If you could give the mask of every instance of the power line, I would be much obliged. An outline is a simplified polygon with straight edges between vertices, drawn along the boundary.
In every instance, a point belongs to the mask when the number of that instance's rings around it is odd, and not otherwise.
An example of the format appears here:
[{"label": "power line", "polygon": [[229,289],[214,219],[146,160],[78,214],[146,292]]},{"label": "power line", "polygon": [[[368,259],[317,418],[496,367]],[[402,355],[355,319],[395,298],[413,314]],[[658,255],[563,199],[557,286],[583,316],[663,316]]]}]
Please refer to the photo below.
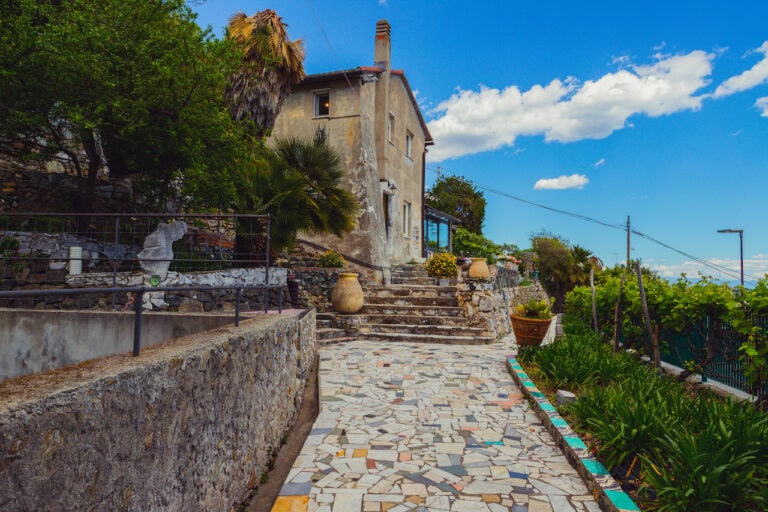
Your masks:
[{"label": "power line", "polygon": [[[623,224],[614,224],[606,222],[584,215],[564,210],[533,202],[507,193],[491,187],[473,182],[463,177],[451,174],[453,178],[477,188],[513,200],[549,211],[606,227],[623,231],[627,230],[627,226]],[[717,271],[735,280],[740,277],[739,273],[733,270],[718,264],[700,258],[676,248],[644,233],[632,229],[630,232],[642,238],[680,254],[704,266]],[[441,168],[426,168],[440,176],[446,171]],[[757,281],[760,278],[747,274],[743,275]]]},{"label": "power line", "polygon": [[[523,198],[516,196],[510,194],[488,186],[472,182],[460,176],[451,175],[453,178],[475,187],[504,197],[510,199],[537,207],[543,209],[575,218],[607,227],[624,231],[626,227],[622,224],[613,224],[606,222],[584,215],[552,207],[538,203],[533,202]],[[441,169],[427,169],[439,175],[445,171]]]},{"label": "power line", "polygon": [[[311,0],[307,0],[307,3],[320,30],[326,43],[328,46],[332,54],[338,63],[339,67],[341,68],[343,67],[340,60],[337,55],[333,46],[323,26],[322,25],[314,7]],[[342,69],[341,71],[345,78],[348,84],[350,89],[354,89],[353,88],[352,84],[346,72]]]}]

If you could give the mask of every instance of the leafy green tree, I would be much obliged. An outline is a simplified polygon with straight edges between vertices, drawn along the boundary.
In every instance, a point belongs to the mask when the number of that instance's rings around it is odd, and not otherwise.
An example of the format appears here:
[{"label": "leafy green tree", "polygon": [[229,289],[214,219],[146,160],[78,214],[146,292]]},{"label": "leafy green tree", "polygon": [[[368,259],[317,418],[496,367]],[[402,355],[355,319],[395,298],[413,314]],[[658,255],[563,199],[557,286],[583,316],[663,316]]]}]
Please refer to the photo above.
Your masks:
[{"label": "leafy green tree", "polygon": [[236,72],[230,75],[225,97],[233,118],[251,120],[255,136],[263,138],[267,136],[272,129],[283,102],[293,87],[304,78],[303,60],[305,55],[302,40],[289,41],[286,26],[274,10],[268,9],[249,16],[239,12],[232,16],[227,27],[227,37],[241,51],[242,57],[239,68]]},{"label": "leafy green tree", "polygon": [[427,204],[439,210],[461,219],[463,228],[474,233],[481,234],[484,221],[486,202],[482,192],[462,177],[447,176],[440,177],[430,189],[425,197]]},{"label": "leafy green tree", "polygon": [[590,270],[594,268],[598,271],[601,266],[599,258],[594,257],[590,251],[578,245],[570,246],[566,240],[548,233],[541,233],[532,237],[532,247],[537,256],[540,281],[550,296],[556,299],[555,308],[559,313],[563,311],[566,293],[575,287],[589,282]]},{"label": "leafy green tree", "polygon": [[190,171],[193,178],[215,173],[224,190],[234,190],[228,180],[241,147],[239,128],[228,115],[222,99],[226,78],[237,64],[235,53],[196,24],[194,14],[182,0],[102,0],[96,5],[88,0],[19,0],[0,4],[0,45],[0,143],[14,148],[26,158],[47,160],[56,155],[71,164],[81,178],[80,194],[75,195],[73,209],[89,212],[99,169],[108,167],[111,177],[138,173],[150,179],[147,188],[159,202],[172,181]]}]

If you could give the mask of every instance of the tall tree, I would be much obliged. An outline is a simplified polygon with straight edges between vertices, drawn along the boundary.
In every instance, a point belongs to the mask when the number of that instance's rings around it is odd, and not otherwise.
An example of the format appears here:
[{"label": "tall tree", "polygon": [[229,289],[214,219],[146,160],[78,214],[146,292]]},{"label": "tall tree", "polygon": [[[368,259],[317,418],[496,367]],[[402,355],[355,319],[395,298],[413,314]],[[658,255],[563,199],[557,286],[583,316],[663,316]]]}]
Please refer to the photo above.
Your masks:
[{"label": "tall tree", "polygon": [[236,119],[246,119],[252,122],[255,135],[265,137],[270,133],[283,102],[293,87],[304,78],[303,60],[305,55],[302,40],[289,41],[286,26],[275,11],[267,9],[248,17],[240,11],[231,17],[227,30],[227,36],[243,54],[240,69],[230,76],[225,96],[231,115]]},{"label": "tall tree", "polygon": [[537,256],[541,283],[549,294],[556,299],[555,309],[562,312],[566,293],[579,285],[583,285],[589,282],[590,269],[600,270],[603,263],[588,250],[578,245],[570,246],[567,240],[547,233],[540,233],[532,237],[532,246]]},{"label": "tall tree", "polygon": [[226,185],[226,171],[232,169],[241,137],[222,100],[226,78],[236,65],[235,53],[198,26],[194,14],[182,0],[101,0],[96,9],[90,0],[21,0],[0,3],[0,46],[0,147],[17,149],[25,157],[46,160],[56,156],[75,168],[81,179],[80,193],[74,196],[74,210],[92,211],[92,199],[98,171],[106,167],[112,177],[138,173],[152,179],[147,189],[161,203],[163,192],[172,180],[189,172],[199,177],[214,174]]},{"label": "tall tree", "polygon": [[462,227],[473,233],[481,234],[484,221],[486,202],[482,192],[462,177],[448,176],[438,178],[425,197],[427,203],[437,209],[461,219]]}]

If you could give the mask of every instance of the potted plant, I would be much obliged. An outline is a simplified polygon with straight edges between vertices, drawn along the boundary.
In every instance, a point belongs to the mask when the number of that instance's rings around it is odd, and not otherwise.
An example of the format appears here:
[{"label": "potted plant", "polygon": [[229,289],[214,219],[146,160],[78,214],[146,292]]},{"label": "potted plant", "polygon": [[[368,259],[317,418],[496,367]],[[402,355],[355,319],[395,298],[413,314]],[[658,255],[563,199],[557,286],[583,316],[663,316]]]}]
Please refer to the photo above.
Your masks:
[{"label": "potted plant", "polygon": [[438,283],[442,286],[446,286],[450,284],[449,279],[457,277],[457,259],[455,255],[448,253],[436,253],[425,263],[425,268],[429,276],[438,278]]},{"label": "potted plant", "polygon": [[554,315],[552,309],[555,298],[547,300],[546,299],[540,300],[532,299],[526,303],[517,305],[514,310],[510,315],[513,329],[518,346],[537,346],[541,344],[551,324],[551,320]]}]

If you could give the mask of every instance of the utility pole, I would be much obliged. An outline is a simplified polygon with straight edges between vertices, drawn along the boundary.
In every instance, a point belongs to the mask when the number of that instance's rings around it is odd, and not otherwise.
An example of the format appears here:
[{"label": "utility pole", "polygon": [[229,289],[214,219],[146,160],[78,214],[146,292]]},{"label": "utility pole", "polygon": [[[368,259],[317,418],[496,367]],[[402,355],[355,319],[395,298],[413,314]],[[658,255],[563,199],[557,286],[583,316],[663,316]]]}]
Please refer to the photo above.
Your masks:
[{"label": "utility pole", "polygon": [[626,268],[630,270],[631,272],[630,253],[631,249],[630,242],[631,224],[630,226],[630,217],[628,214],[627,219],[627,225],[626,229],[627,233],[627,249],[626,264]]}]

